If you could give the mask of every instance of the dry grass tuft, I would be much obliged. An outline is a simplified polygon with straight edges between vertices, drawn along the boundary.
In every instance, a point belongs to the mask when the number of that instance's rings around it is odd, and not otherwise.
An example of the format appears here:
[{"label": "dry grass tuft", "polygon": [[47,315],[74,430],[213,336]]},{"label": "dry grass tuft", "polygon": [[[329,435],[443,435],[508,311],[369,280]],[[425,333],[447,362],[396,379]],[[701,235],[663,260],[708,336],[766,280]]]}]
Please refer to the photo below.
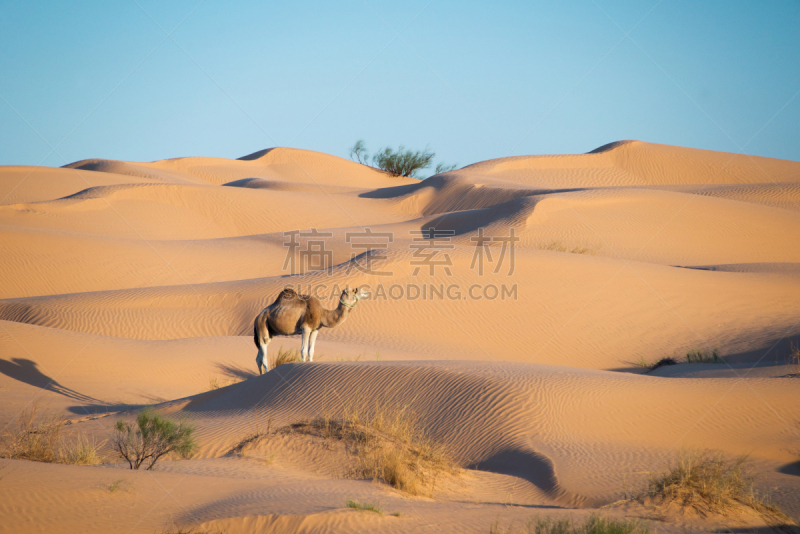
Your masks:
[{"label": "dry grass tuft", "polygon": [[675,365],[679,363],[676,360],[668,357],[669,358],[663,358],[655,363],[649,366],[649,371],[651,371],[664,366]]},{"label": "dry grass tuft", "polygon": [[505,528],[501,526],[500,520],[499,516],[490,524],[489,533],[492,534],[510,534],[514,531],[512,525],[509,525]]},{"label": "dry grass tuft", "polygon": [[373,409],[367,412],[358,410],[351,406],[345,407],[342,418],[320,417],[311,421],[291,425],[284,430],[315,435],[344,442],[348,452],[356,458],[358,467],[355,476],[381,481],[412,495],[433,495],[438,477],[458,473],[458,467],[444,448],[431,440],[420,429],[417,418],[406,405],[399,409],[391,409],[385,404],[376,403]]},{"label": "dry grass tuft", "polygon": [[362,511],[368,511],[383,515],[382,514],[382,511],[378,505],[374,503],[359,503],[351,499],[346,502],[346,507]]},{"label": "dry grass tuft", "polygon": [[531,534],[648,534],[651,530],[647,523],[634,519],[618,519],[596,515],[591,515],[584,523],[574,523],[570,518],[553,519],[549,517],[530,519],[526,525],[526,533]]},{"label": "dry grass tuft", "polygon": [[640,361],[636,363],[637,366],[642,368],[649,372],[664,366],[675,365],[680,363],[673,358],[667,357],[668,358],[663,358],[652,364],[646,361],[644,357],[640,357]]},{"label": "dry grass tuft", "polygon": [[104,488],[110,493],[115,493],[120,491],[127,492],[131,491],[128,481],[123,479],[119,479],[114,481],[106,486],[101,486]]},{"label": "dry grass tuft", "polygon": [[585,244],[578,245],[571,247],[565,245],[560,241],[553,241],[545,245],[538,247],[538,249],[576,254],[583,254],[596,255],[600,248],[599,244],[593,247],[591,247]]},{"label": "dry grass tuft", "polygon": [[215,376],[209,378],[209,390],[214,390],[229,386],[235,384],[242,382],[244,379],[236,377],[233,377],[225,379],[221,379]]},{"label": "dry grass tuft", "polygon": [[753,488],[753,478],[747,474],[747,457],[743,456],[731,461],[725,459],[721,453],[709,451],[684,451],[679,454],[677,461],[664,472],[656,476],[651,476],[647,488],[635,499],[642,502],[650,501],[658,505],[667,506],[674,503],[681,507],[694,509],[703,514],[716,513],[723,514],[738,506],[748,507],[764,515],[774,517],[783,521],[789,520],[779,509]]},{"label": "dry grass tuft", "polygon": [[726,362],[720,357],[717,349],[713,349],[711,353],[694,349],[689,351],[686,354],[687,363],[710,363],[721,364]]},{"label": "dry grass tuft", "polygon": [[79,465],[95,465],[103,463],[104,459],[98,452],[105,442],[97,443],[94,438],[89,438],[82,434],[72,442],[62,446],[60,453],[60,463]]},{"label": "dry grass tuft", "polygon": [[59,458],[59,450],[61,442],[61,432],[64,422],[56,416],[49,414],[39,417],[39,404],[34,404],[31,408],[24,411],[20,414],[16,425],[5,433],[2,440],[2,456],[8,458],[45,462],[57,462]]},{"label": "dry grass tuft", "polygon": [[193,527],[173,527],[162,531],[162,534],[224,534],[219,531],[211,531],[203,529],[199,530]]},{"label": "dry grass tuft", "polygon": [[235,446],[228,453],[242,456],[246,455],[247,450],[253,446],[259,443],[262,439],[271,435],[272,420],[270,418],[267,423],[267,427],[265,431],[261,431],[257,425],[254,432],[245,437]]},{"label": "dry grass tuft", "polygon": [[104,461],[98,452],[104,443],[99,443],[81,434],[74,441],[68,441],[63,437],[62,432],[64,420],[55,415],[46,413],[39,417],[39,404],[34,404],[31,408],[22,412],[18,418],[16,426],[6,431],[0,440],[0,457],[42,462],[84,465],[96,465]]},{"label": "dry grass tuft", "polygon": [[790,351],[789,360],[791,364],[795,366],[795,372],[800,374],[800,345],[794,342],[790,342]]},{"label": "dry grass tuft", "polygon": [[279,350],[278,354],[275,358],[273,369],[279,366],[284,364],[302,362],[301,356],[299,350],[295,349],[291,350],[284,350],[282,346]]}]

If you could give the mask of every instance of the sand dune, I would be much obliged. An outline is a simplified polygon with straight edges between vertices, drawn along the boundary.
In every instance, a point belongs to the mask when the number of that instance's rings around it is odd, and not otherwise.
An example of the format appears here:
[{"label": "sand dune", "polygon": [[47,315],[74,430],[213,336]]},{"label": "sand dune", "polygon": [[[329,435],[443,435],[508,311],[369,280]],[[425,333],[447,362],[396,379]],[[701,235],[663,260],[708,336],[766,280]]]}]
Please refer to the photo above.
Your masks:
[{"label": "sand dune", "polygon": [[[374,346],[376,351],[392,348],[429,358],[525,361],[601,369],[632,367],[642,356],[648,360],[681,355],[693,348],[717,347],[730,356],[768,347],[783,336],[800,334],[796,320],[800,304],[800,280],[758,273],[735,273],[682,268],[547,251],[517,251],[516,268],[526,276],[514,278],[519,299],[484,298],[480,289],[472,292],[481,298],[480,306],[466,306],[472,284],[510,283],[504,273],[482,276],[455,273],[445,281],[459,300],[448,300],[435,295],[433,300],[393,300],[388,296],[365,302],[342,327],[322,333],[321,340],[347,341]],[[1,319],[101,335],[140,339],[169,339],[194,337],[251,335],[252,319],[288,281],[303,288],[325,283],[325,296],[346,284],[377,284],[373,276],[344,276],[345,267],[338,267],[330,277],[318,274],[289,278],[275,277],[241,281],[131,289],[0,300]],[[425,276],[417,278],[403,261],[392,262],[400,271],[390,281],[404,291],[407,284],[422,283],[437,288],[445,282]],[[471,253],[455,250],[453,271],[468,273]],[[560,307],[551,303],[565,301]]]},{"label": "sand dune", "polygon": [[[105,467],[67,466],[0,459],[0,531],[95,532],[153,532],[184,524],[232,532],[465,531],[485,532],[496,518],[517,524],[539,512],[584,517],[665,466],[681,448],[717,449],[729,457],[749,453],[760,489],[769,489],[784,512],[800,520],[798,372],[789,355],[800,336],[800,163],[623,140],[580,155],[511,157],[482,162],[421,181],[393,177],[375,169],[321,153],[284,148],[262,150],[236,160],[190,157],[145,163],[90,159],[59,168],[3,167],[0,172],[0,386],[5,401],[0,420],[5,427],[34,402],[71,421],[64,434],[110,438],[115,422],[150,404],[172,417],[189,417],[197,427],[198,452],[189,460],[163,462],[155,473],[125,470],[105,442]],[[249,435],[357,407],[366,413],[378,406],[411,408],[428,436],[448,450],[466,470],[440,482],[431,498],[410,497],[383,484],[345,477],[346,451],[301,435],[265,434],[248,455],[233,452]],[[340,327],[320,333],[316,362],[285,364],[260,377],[256,375],[253,318],[286,285],[317,293],[332,308],[345,284],[367,286],[370,292]],[[669,515],[657,528],[665,533],[765,526],[762,519],[708,519]],[[725,364],[681,364],[648,371],[643,367],[666,357],[684,361],[688,350],[721,353]],[[447,234],[432,271],[419,247],[420,232],[432,227]],[[289,238],[298,232],[297,251],[311,251],[324,238],[325,263],[291,263]],[[516,237],[513,266],[500,241],[477,250],[476,235],[505,238]],[[346,509],[346,499],[380,503],[384,515]],[[268,352],[300,347],[296,338],[276,338]],[[652,513],[621,507],[612,516]],[[386,246],[369,252],[364,243]]]}]

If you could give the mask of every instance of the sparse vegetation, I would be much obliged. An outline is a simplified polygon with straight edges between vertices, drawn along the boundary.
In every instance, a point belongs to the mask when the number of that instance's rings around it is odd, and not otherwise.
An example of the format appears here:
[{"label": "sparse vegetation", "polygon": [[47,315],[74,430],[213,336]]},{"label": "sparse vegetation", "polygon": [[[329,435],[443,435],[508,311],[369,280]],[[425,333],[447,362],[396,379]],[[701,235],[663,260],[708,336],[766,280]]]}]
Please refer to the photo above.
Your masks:
[{"label": "sparse vegetation", "polygon": [[215,376],[209,378],[209,389],[214,390],[229,386],[238,383],[242,382],[244,379],[236,377],[232,377],[225,379],[221,379]]},{"label": "sparse vegetation", "polygon": [[220,531],[198,530],[192,527],[173,527],[173,528],[162,531],[162,534],[224,534]]},{"label": "sparse vegetation", "polygon": [[790,351],[789,360],[791,364],[795,366],[795,372],[800,375],[800,345],[794,342],[790,342]]},{"label": "sparse vegetation", "polygon": [[359,139],[350,150],[350,156],[351,160],[356,161],[362,164],[367,165],[368,160],[369,156],[365,143],[362,139]]},{"label": "sparse vegetation", "polygon": [[694,349],[689,351],[686,354],[687,363],[712,363],[719,364],[724,363],[724,360],[719,356],[717,348],[710,352]]},{"label": "sparse vegetation", "polygon": [[181,457],[187,457],[197,448],[193,438],[194,427],[185,421],[176,423],[156,413],[150,408],[142,411],[137,417],[135,423],[123,420],[117,422],[113,439],[113,445],[123,459],[127,461],[131,469],[137,469],[146,464],[146,469],[151,470],[158,460],[167,455],[174,453]]},{"label": "sparse vegetation", "polygon": [[379,514],[383,513],[378,504],[370,503],[359,503],[351,499],[346,502],[346,507],[362,511],[368,511],[373,512]]},{"label": "sparse vegetation", "polygon": [[270,418],[267,422],[267,426],[266,431],[262,432],[257,425],[255,431],[244,438],[234,447],[230,450],[229,454],[245,455],[247,449],[256,444],[263,438],[267,437],[271,434],[270,430],[272,425],[272,421]]},{"label": "sparse vegetation", "polygon": [[663,358],[659,360],[653,364],[648,366],[649,371],[655,370],[660,367],[679,364],[674,358],[666,357],[668,358]]},{"label": "sparse vegetation", "polygon": [[434,173],[439,174],[447,172],[454,170],[457,166],[457,164],[446,164],[442,162],[441,162],[436,165],[436,167]]},{"label": "sparse vegetation", "polygon": [[[687,352],[686,359],[686,363],[708,363],[721,364],[725,362],[716,349],[710,352],[706,352],[694,349]],[[664,366],[675,365],[682,363],[671,357],[661,359],[656,362],[651,364],[646,361],[644,357],[641,357],[637,365],[648,370],[648,372]]]},{"label": "sparse vegetation", "polygon": [[[418,173],[430,166],[436,153],[429,149],[413,151],[401,145],[396,151],[389,146],[379,150],[372,157],[373,166],[396,176],[414,177],[419,178]],[[359,139],[350,150],[350,158],[366,166],[369,159],[369,155],[364,141]],[[436,174],[447,172],[456,168],[457,164],[449,165],[440,162],[435,169]]]},{"label": "sparse vegetation", "polygon": [[361,360],[362,354],[359,354],[354,357],[352,356],[346,356],[344,357],[337,355],[336,360],[338,362],[357,362]]},{"label": "sparse vegetation", "polygon": [[591,247],[586,244],[582,244],[569,247],[560,241],[553,241],[545,245],[538,247],[542,250],[546,250],[576,254],[583,254],[596,255],[600,248],[600,245],[593,246]]},{"label": "sparse vegetation", "polygon": [[593,514],[585,522],[579,523],[574,522],[569,518],[554,519],[550,517],[530,519],[526,525],[526,532],[530,534],[648,534],[650,529],[648,524],[639,520],[631,519],[617,519]]},{"label": "sparse vegetation", "polygon": [[59,451],[61,440],[62,420],[54,415],[47,414],[38,418],[39,406],[35,404],[29,409],[25,410],[19,415],[16,426],[12,428],[4,434],[2,456],[8,458],[18,459],[42,462],[57,462],[59,458]]},{"label": "sparse vegetation", "polygon": [[273,369],[279,366],[284,364],[302,362],[301,356],[299,350],[295,349],[291,350],[284,350],[282,346],[279,350],[278,354],[275,358]]},{"label": "sparse vegetation", "polygon": [[31,408],[23,411],[18,418],[16,426],[5,432],[0,443],[0,457],[42,462],[82,465],[93,465],[102,463],[102,458],[99,451],[103,444],[89,438],[82,434],[78,434],[73,440],[69,440],[62,435],[64,422],[60,417],[50,414],[44,414],[39,418],[39,404],[34,404]]},{"label": "sparse vegetation", "polygon": [[762,514],[788,520],[782,512],[754,489],[753,478],[747,474],[747,457],[743,456],[731,461],[725,459],[721,453],[710,451],[682,451],[674,464],[662,473],[651,476],[646,489],[635,500],[666,506],[673,504],[687,508],[692,508],[704,514],[713,513],[723,513],[738,505],[749,507]]},{"label": "sparse vegetation", "polygon": [[105,487],[110,493],[115,493],[119,491],[126,491],[126,481],[122,479],[119,479],[114,481]]},{"label": "sparse vegetation", "polygon": [[390,409],[386,404],[377,404],[368,412],[359,410],[350,405],[344,408],[342,418],[320,417],[311,421],[290,425],[285,431],[305,433],[344,442],[349,453],[355,457],[358,466],[354,476],[381,481],[411,495],[431,495],[435,489],[437,478],[445,474],[455,474],[458,468],[445,449],[428,438],[419,428],[417,419],[407,406],[399,409]]},{"label": "sparse vegetation", "polygon": [[103,459],[98,451],[105,442],[97,443],[93,438],[89,438],[81,433],[74,441],[62,447],[62,458],[60,463],[79,465],[96,465],[102,463]]},{"label": "sparse vegetation", "polygon": [[398,176],[415,177],[418,172],[430,166],[432,161],[436,154],[427,148],[422,151],[413,151],[401,145],[397,151],[390,147],[386,147],[374,154],[372,160],[375,166],[385,171]]},{"label": "sparse vegetation", "polygon": [[513,531],[511,524],[504,528],[501,525],[499,515],[491,524],[489,530],[489,534],[511,534]]}]

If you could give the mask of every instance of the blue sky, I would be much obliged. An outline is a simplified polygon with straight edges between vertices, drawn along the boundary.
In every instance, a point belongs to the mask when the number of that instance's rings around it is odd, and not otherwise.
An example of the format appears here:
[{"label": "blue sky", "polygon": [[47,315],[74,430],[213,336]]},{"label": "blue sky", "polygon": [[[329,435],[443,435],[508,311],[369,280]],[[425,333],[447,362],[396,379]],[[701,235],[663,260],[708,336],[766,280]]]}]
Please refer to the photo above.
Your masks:
[{"label": "blue sky", "polygon": [[0,164],[59,165],[90,157],[143,161],[185,156],[238,157],[270,146],[292,146],[347,157],[349,147],[361,137],[373,151],[382,146],[432,147],[441,162],[464,164],[510,155],[586,152],[610,141],[629,139],[800,160],[800,2],[672,1],[453,2],[445,0],[306,2],[266,2],[86,0],[78,2],[0,2]]}]

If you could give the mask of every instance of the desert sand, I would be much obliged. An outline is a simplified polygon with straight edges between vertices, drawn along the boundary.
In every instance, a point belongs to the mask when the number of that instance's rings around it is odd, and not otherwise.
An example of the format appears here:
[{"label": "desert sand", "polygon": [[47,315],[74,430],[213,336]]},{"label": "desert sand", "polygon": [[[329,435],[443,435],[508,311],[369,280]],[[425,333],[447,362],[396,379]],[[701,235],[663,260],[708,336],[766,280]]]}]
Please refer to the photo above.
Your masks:
[{"label": "desert sand", "polygon": [[[102,444],[103,464],[85,467],[0,458],[0,532],[165,532],[183,527],[224,532],[488,532],[493,522],[520,529],[531,516],[585,517],[642,485],[686,449],[714,449],[730,457],[748,453],[757,485],[795,522],[800,519],[800,371],[789,355],[800,339],[800,162],[621,140],[580,155],[510,157],[482,162],[420,181],[311,151],[275,147],[236,160],[191,157],[144,163],[86,159],[60,168],[0,166],[0,423],[6,432],[33,405],[67,420],[66,435],[87,435]],[[236,446],[255,433],[340,412],[345,406],[410,406],[427,436],[447,449],[464,469],[428,497],[410,496],[383,483],[341,476],[334,451],[306,437],[267,440],[254,454],[235,454]],[[314,363],[282,364],[261,377],[256,370],[252,320],[288,284],[326,297],[322,304],[334,309],[343,286],[370,286],[371,297],[361,301],[341,326],[320,331]],[[109,446],[114,424],[147,405],[196,425],[197,452],[190,458],[162,460],[154,471],[131,471]],[[713,528],[764,528],[764,518],[660,514],[641,506],[602,508],[604,515],[646,518],[658,532],[704,531]],[[287,232],[322,232],[329,262],[320,268],[298,262],[291,273]],[[442,232],[441,266],[420,265],[418,231],[433,227]],[[668,357],[684,363],[687,351],[716,349],[725,363],[668,365],[651,371],[642,366]],[[476,263],[476,235],[508,237],[519,238],[500,266],[502,240],[491,243],[482,273]],[[297,336],[273,339],[268,354],[301,347]],[[380,504],[382,515],[346,508],[347,499]],[[387,244],[362,256],[357,241]],[[392,239],[352,238],[367,228]],[[310,238],[300,235],[298,250],[308,250]],[[425,287],[425,296],[409,295],[409,287]]]}]

